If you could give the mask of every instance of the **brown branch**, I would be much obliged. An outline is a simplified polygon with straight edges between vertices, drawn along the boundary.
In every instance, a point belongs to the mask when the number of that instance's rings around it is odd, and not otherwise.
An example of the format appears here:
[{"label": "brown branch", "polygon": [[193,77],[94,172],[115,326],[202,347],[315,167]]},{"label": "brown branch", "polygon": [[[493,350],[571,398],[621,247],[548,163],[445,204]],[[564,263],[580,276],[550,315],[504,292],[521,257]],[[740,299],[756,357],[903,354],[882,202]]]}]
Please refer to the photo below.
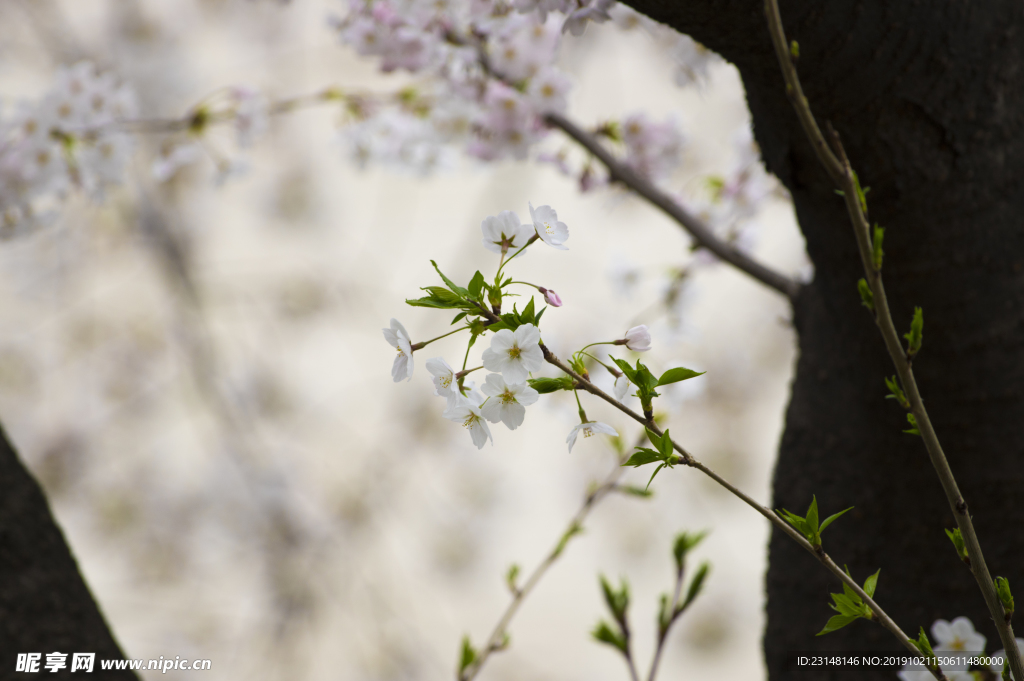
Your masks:
[{"label": "brown branch", "polygon": [[717,256],[758,281],[792,299],[796,298],[801,286],[798,282],[763,265],[717,237],[707,225],[680,205],[676,200],[619,160],[591,135],[560,114],[550,113],[544,116],[545,123],[560,129],[594,156],[607,168],[611,181],[621,183],[660,209],[694,237],[698,246],[705,248]]}]

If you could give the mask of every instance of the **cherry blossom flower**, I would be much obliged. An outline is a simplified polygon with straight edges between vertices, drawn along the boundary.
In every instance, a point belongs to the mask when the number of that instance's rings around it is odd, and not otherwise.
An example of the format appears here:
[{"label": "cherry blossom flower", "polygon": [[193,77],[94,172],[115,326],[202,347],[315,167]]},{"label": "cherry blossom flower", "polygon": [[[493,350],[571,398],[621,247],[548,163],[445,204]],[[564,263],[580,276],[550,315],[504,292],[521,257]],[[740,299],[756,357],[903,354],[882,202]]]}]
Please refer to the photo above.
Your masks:
[{"label": "cherry blossom flower", "polygon": [[588,20],[597,23],[603,23],[611,19],[608,10],[616,4],[616,0],[597,0],[593,5],[582,7],[573,11],[566,19],[563,25],[562,32],[568,32],[577,37],[584,35]]},{"label": "cherry blossom flower", "polygon": [[538,113],[546,113],[550,112],[563,113],[567,107],[567,94],[570,87],[570,80],[563,72],[551,67],[544,67],[535,77],[531,78],[527,90],[527,98]]},{"label": "cherry blossom flower", "polygon": [[631,350],[638,352],[645,352],[651,349],[652,338],[647,325],[639,325],[628,330],[625,335],[625,338],[617,342],[617,344],[624,344]]},{"label": "cherry blossom flower", "polygon": [[473,442],[480,450],[489,439],[494,443],[489,427],[481,413],[480,407],[474,404],[462,396],[456,398],[455,402],[446,409],[443,414],[444,418],[461,423],[469,432]]},{"label": "cherry blossom flower", "polygon": [[501,373],[505,380],[511,383],[525,383],[531,371],[539,370],[544,364],[543,354],[539,347],[540,335],[539,330],[532,324],[526,324],[517,328],[514,332],[508,329],[503,329],[495,333],[490,347],[482,353],[483,366],[490,371]]},{"label": "cherry blossom flower", "polygon": [[404,379],[410,380],[413,374],[414,364],[411,346],[411,339],[403,325],[392,317],[389,328],[382,329],[385,338],[397,351],[397,356],[394,361],[392,369],[393,381],[398,382]]},{"label": "cherry blossom flower", "polygon": [[531,203],[529,207],[532,221],[537,234],[547,244],[560,250],[569,250],[563,245],[569,236],[568,226],[564,223],[557,220],[557,212],[547,205],[541,206],[535,209]]},{"label": "cherry blossom flower", "polygon": [[255,89],[243,86],[233,87],[230,94],[235,104],[235,116],[234,125],[237,132],[239,146],[248,147],[260,136],[265,132],[269,125],[269,103],[266,97]]},{"label": "cherry blossom flower", "polygon": [[506,210],[501,212],[496,216],[489,216],[482,221],[481,226],[483,234],[483,244],[487,249],[496,253],[507,254],[509,250],[513,252],[525,246],[529,238],[533,235],[533,231],[529,225],[523,225],[515,212]]},{"label": "cherry blossom flower", "polygon": [[[983,652],[985,648],[986,638],[975,630],[969,618],[963,616],[955,618],[952,622],[940,619],[934,622],[931,629],[932,636],[936,639],[937,644],[933,646],[934,650],[948,652],[954,651],[961,652]],[[966,671],[966,665],[962,668]]]},{"label": "cherry blossom flower", "polygon": [[458,389],[454,370],[443,358],[438,357],[427,360],[426,365],[427,370],[431,373],[433,382],[435,386],[435,395],[441,396],[447,399],[449,406],[460,396]]},{"label": "cherry blossom flower", "polygon": [[610,426],[601,422],[590,421],[579,424],[574,427],[567,438],[568,448],[570,454],[579,434],[582,433],[584,438],[588,438],[597,433],[601,433],[614,436],[619,436],[616,430]]},{"label": "cherry blossom flower", "polygon": [[488,375],[481,391],[490,398],[481,407],[481,414],[488,420],[494,423],[501,421],[510,429],[514,430],[523,423],[525,416],[525,407],[535,403],[539,397],[538,392],[524,383],[508,384],[500,374],[493,373]]}]

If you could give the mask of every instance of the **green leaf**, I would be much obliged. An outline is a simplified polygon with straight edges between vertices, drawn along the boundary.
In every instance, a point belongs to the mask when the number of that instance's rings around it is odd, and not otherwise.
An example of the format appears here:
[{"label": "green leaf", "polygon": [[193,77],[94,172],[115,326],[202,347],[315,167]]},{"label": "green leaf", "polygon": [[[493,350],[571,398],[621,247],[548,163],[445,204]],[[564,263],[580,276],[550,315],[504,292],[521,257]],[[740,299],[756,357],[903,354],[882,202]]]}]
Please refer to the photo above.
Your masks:
[{"label": "green leaf", "polygon": [[877,584],[878,577],[880,573],[880,568],[877,572],[867,578],[863,586],[863,590],[867,593],[868,596],[873,598]]},{"label": "green leaf", "polygon": [[611,358],[627,377],[629,381],[635,385],[637,384],[636,375],[636,371],[628,363],[623,360],[612,357],[614,358]]},{"label": "green leaf", "polygon": [[526,324],[528,323],[533,324],[536,320],[534,314],[534,298],[531,296],[529,303],[527,304],[522,313],[519,314],[519,318],[522,324]]},{"label": "green leaf", "polygon": [[452,320],[451,325],[453,325],[462,319],[466,317],[468,313],[467,312],[463,312],[461,313],[460,313]]},{"label": "green leaf", "polygon": [[818,513],[816,500],[816,496],[812,495],[812,501],[805,516],[808,527],[812,529],[815,534],[819,534]]},{"label": "green leaf", "polygon": [[583,527],[577,522],[573,522],[571,526],[565,531],[560,539],[558,544],[552,554],[553,557],[557,558],[564,550],[569,541],[574,537],[583,532]]},{"label": "green leaf", "polygon": [[916,306],[911,324],[911,330],[903,336],[908,342],[907,355],[912,358],[920,350],[923,339],[923,309]]},{"label": "green leaf", "polygon": [[882,269],[882,265],[884,253],[882,247],[885,230],[876,223],[874,227],[873,250],[873,263],[875,270],[879,271]]},{"label": "green leaf", "polygon": [[532,378],[527,378],[527,383],[540,394],[547,394],[562,390],[571,390],[573,387],[573,380],[569,375],[555,378],[550,377]]},{"label": "green leaf", "polygon": [[1007,579],[998,575],[994,580],[994,583],[1000,600],[1007,615],[1011,615],[1014,611],[1014,600],[1011,593],[1009,583]]},{"label": "green leaf", "polygon": [[831,524],[835,520],[853,508],[854,507],[851,507],[830,516],[823,521],[818,529],[819,535],[823,533],[827,526]]},{"label": "green leaf", "polygon": [[654,390],[658,385],[658,380],[650,371],[650,370],[638,360],[636,362],[636,370],[637,384],[641,391],[649,393],[651,397],[659,395]]},{"label": "green leaf", "polygon": [[406,299],[405,303],[411,306],[436,308],[439,309],[458,309],[464,306],[459,303],[454,304],[439,300],[436,298],[428,296],[417,299]]},{"label": "green leaf", "polygon": [[824,635],[840,629],[848,625],[857,619],[857,616],[841,615],[835,615],[829,619],[822,630],[815,635],[818,636]]},{"label": "green leaf", "polygon": [[614,489],[621,493],[642,498],[650,498],[655,494],[650,490],[629,485],[618,485]]},{"label": "green leaf", "polygon": [[874,307],[873,292],[865,279],[861,278],[858,282],[858,291],[862,300],[862,304],[870,310],[874,312]]},{"label": "green leaf", "polygon": [[517,594],[519,590],[516,583],[520,570],[519,564],[512,564],[509,569],[506,575],[506,583],[509,589],[513,594]]},{"label": "green leaf", "polygon": [[835,603],[832,607],[841,614],[856,617],[860,616],[862,610],[859,596],[854,592],[844,583],[844,590],[849,589],[849,594],[830,594]]},{"label": "green leaf", "polygon": [[591,632],[591,636],[599,642],[604,643],[613,647],[625,654],[627,650],[627,644],[624,637],[620,632],[615,630],[605,621],[601,620]]},{"label": "green leaf", "polygon": [[910,638],[910,642],[925,656],[934,658],[935,654],[923,626],[921,626],[920,629],[919,637],[916,641]]},{"label": "green leaf", "polygon": [[691,550],[695,547],[707,536],[708,532],[706,530],[695,534],[691,534],[686,532],[681,533],[676,537],[673,548],[673,553],[678,571],[682,571],[686,555]]},{"label": "green leaf", "polygon": [[920,436],[920,431],[914,415],[908,412],[907,417],[907,421],[912,427],[903,431],[905,433]]},{"label": "green leaf", "polygon": [[803,535],[807,538],[811,534],[806,521],[803,517],[795,514],[784,509],[777,509],[777,513],[780,515]]},{"label": "green leaf", "polygon": [[666,429],[658,445],[659,452],[661,453],[663,459],[666,463],[670,463],[674,456],[673,443],[670,437],[668,428]]},{"label": "green leaf", "polygon": [[660,453],[648,448],[639,448],[632,455],[623,465],[637,467],[664,460]]},{"label": "green leaf", "polygon": [[952,530],[948,529],[944,530],[953,544],[959,558],[966,563],[971,564],[961,532],[958,527]]},{"label": "green leaf", "polygon": [[431,260],[430,262],[441,278],[451,291],[457,295],[463,298],[467,297],[469,294],[467,290],[454,284],[452,281],[441,272],[435,261]]},{"label": "green leaf", "polygon": [[471,644],[469,636],[465,635],[462,640],[462,644],[459,667],[459,671],[460,677],[466,669],[470,667],[477,659],[477,653]]},{"label": "green leaf", "polygon": [[479,300],[484,287],[484,278],[481,272],[478,270],[470,281],[468,287],[468,292],[471,297]]},{"label": "green leaf", "polygon": [[710,565],[707,561],[700,565],[696,574],[690,583],[685,599],[679,609],[681,611],[690,605],[694,599],[698,596],[709,573],[710,569]]},{"label": "green leaf", "polygon": [[699,376],[703,375],[707,372],[698,372],[682,367],[678,367],[666,371],[658,380],[656,385],[661,386],[682,381]]},{"label": "green leaf", "polygon": [[885,378],[885,382],[890,391],[890,394],[886,396],[886,399],[895,399],[899,404],[905,408],[910,408],[909,402],[900,386],[896,376],[892,376],[891,378]]},{"label": "green leaf", "polygon": [[650,485],[653,481],[657,474],[664,468],[668,467],[668,463],[661,463],[655,470],[652,475],[647,484],[647,489],[649,489]]},{"label": "green leaf", "polygon": [[620,624],[624,621],[629,604],[629,589],[628,582],[623,578],[620,582],[620,588],[617,592],[602,574],[599,577],[603,594],[607,605],[614,617]]}]

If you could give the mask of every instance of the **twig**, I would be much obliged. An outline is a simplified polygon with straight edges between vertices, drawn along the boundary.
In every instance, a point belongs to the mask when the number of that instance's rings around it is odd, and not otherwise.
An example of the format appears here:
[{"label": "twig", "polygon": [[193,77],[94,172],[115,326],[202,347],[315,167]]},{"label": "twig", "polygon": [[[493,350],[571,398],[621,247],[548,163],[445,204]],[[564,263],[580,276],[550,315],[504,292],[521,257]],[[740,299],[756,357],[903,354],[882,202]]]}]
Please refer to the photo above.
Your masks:
[{"label": "twig", "polygon": [[[761,505],[755,500],[696,459],[677,442],[673,442],[673,447],[680,456],[682,464],[701,471],[763,516],[812,555],[830,572],[853,590],[872,611],[875,620],[894,635],[907,650],[919,655],[920,651],[900,628],[866,592],[819,547],[815,547],[794,528],[769,509]],[[608,402],[659,436],[663,435],[661,429],[652,421],[643,417],[613,398],[579,374],[552,353],[542,342],[541,348],[547,362],[557,367],[576,381],[578,389],[584,390]],[[940,670],[930,670],[941,681],[947,680]]]},{"label": "twig", "polygon": [[967,507],[925,408],[912,368],[910,359],[904,351],[892,319],[880,269],[875,265],[869,225],[853,170],[837,135],[832,136],[836,155],[826,148],[818,151],[824,140],[800,88],[798,75],[790,57],[776,0],[765,0],[765,10],[777,56],[786,80],[788,93],[799,92],[799,97],[790,97],[806,133],[819,153],[820,159],[843,193],[848,213],[853,227],[865,274],[873,296],[875,319],[901,382],[932,465],[936,472],[965,543],[972,573],[978,584],[1007,654],[1014,680],[1024,681],[1024,662],[1017,646],[1011,624],[1007,620],[985,560]]},{"label": "twig", "polygon": [[550,113],[543,116],[546,123],[560,129],[594,156],[607,168],[611,181],[621,183],[660,209],[694,237],[698,245],[707,249],[723,260],[769,287],[792,299],[798,295],[801,284],[763,265],[717,237],[707,225],[689,212],[670,196],[638,173],[617,159],[594,137],[560,114]]},{"label": "twig", "polygon": [[486,644],[475,661],[459,674],[459,681],[470,681],[477,676],[491,654],[504,648],[506,640],[508,626],[524,600],[532,591],[561,554],[569,540],[581,531],[583,522],[593,508],[598,503],[609,493],[618,489],[618,482],[625,470],[621,465],[617,465],[599,486],[590,491],[581,506],[571,520],[555,546],[534,570],[522,587],[514,590],[512,599],[494,628]]}]

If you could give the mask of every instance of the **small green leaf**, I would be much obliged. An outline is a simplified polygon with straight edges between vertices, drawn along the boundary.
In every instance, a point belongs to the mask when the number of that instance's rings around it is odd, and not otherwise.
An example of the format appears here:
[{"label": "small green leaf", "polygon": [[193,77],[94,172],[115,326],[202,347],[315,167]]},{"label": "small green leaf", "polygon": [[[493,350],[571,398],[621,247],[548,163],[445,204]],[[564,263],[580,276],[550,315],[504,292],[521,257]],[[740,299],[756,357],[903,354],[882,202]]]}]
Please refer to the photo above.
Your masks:
[{"label": "small green leaf", "polygon": [[614,358],[611,358],[627,377],[632,384],[637,385],[636,372],[632,366],[623,360],[612,357]]},{"label": "small green leaf", "polygon": [[613,647],[625,654],[627,650],[627,644],[624,637],[620,632],[615,630],[605,621],[601,620],[590,633],[592,637],[599,642],[604,643]]},{"label": "small green leaf", "polygon": [[803,535],[807,538],[809,538],[811,534],[806,521],[803,517],[795,514],[784,509],[777,509],[777,513],[780,515]]},{"label": "small green leaf", "polygon": [[583,528],[578,522],[574,522],[565,532],[560,539],[558,544],[552,553],[552,556],[556,558],[562,553],[570,540],[577,535],[583,533]]},{"label": "small green leaf", "polygon": [[695,547],[707,536],[708,532],[706,530],[695,534],[691,534],[687,532],[680,533],[675,540],[673,548],[673,553],[678,571],[682,571],[686,555],[691,550]]},{"label": "small green leaf", "polygon": [[910,408],[910,404],[899,384],[896,376],[892,376],[891,378],[885,378],[886,386],[889,388],[890,394],[886,396],[886,399],[895,399],[899,404],[905,408]]},{"label": "small green leaf", "polygon": [[821,524],[819,528],[819,535],[824,532],[827,526],[844,514],[852,509],[854,507],[850,507],[842,511],[832,515],[825,519]]},{"label": "small green leaf", "polygon": [[666,463],[661,463],[655,470],[652,475],[647,484],[647,489],[649,489],[650,485],[653,481],[657,474],[664,468],[669,465]]},{"label": "small green leaf", "polygon": [[669,464],[674,457],[673,444],[669,434],[669,430],[666,429],[658,445],[658,449],[662,456],[662,459]]},{"label": "small green leaf", "polygon": [[829,619],[822,630],[815,635],[818,636],[824,635],[840,629],[848,625],[857,619],[857,616],[841,615],[835,615]]},{"label": "small green leaf", "polygon": [[700,376],[707,372],[698,372],[682,367],[677,367],[667,371],[658,379],[657,386],[662,386]]},{"label": "small green leaf", "polygon": [[880,271],[882,269],[882,265],[884,253],[882,247],[885,230],[876,223],[874,229],[872,248],[873,252],[873,264],[876,271]]},{"label": "small green leaf", "polygon": [[907,421],[912,427],[903,431],[905,433],[920,436],[920,432],[915,416],[911,413],[907,413]]},{"label": "small green leaf", "polygon": [[536,314],[535,318],[533,323],[537,326],[539,326],[539,323],[544,313],[548,308],[548,306],[545,306],[540,312]]},{"label": "small green leaf", "polygon": [[863,588],[869,597],[873,598],[875,590],[877,585],[877,581],[880,573],[880,569],[875,573],[868,577],[865,582]]},{"label": "small green leaf", "polygon": [[805,516],[807,525],[817,534],[819,533],[818,512],[816,500],[816,496],[812,494],[812,501]]},{"label": "small green leaf", "polygon": [[910,642],[925,656],[934,658],[935,654],[923,626],[920,629],[919,637],[916,641],[910,638]]},{"label": "small green leaf", "polygon": [[469,294],[467,290],[454,284],[452,281],[441,272],[435,261],[431,260],[430,262],[441,278],[451,291],[457,295],[463,298],[467,297]]},{"label": "small green leaf", "polygon": [[863,305],[873,312],[874,310],[874,306],[873,293],[869,285],[865,279],[861,278],[857,283],[858,289]]},{"label": "small green leaf", "polygon": [[658,385],[658,380],[650,371],[650,370],[638,360],[636,362],[636,371],[635,375],[637,379],[637,384],[641,391],[646,393],[653,397],[658,395],[654,390]]},{"label": "small green leaf", "polygon": [[460,677],[477,659],[477,653],[471,644],[469,636],[465,635],[462,640],[462,644],[459,667],[459,673]]},{"label": "small green leaf", "polygon": [[799,49],[799,45],[796,40],[792,40],[790,44],[790,53],[791,57],[795,60],[799,59],[800,50]]},{"label": "small green leaf", "polygon": [[648,448],[638,448],[623,465],[637,467],[664,460],[660,453]]},{"label": "small green leaf", "polygon": [[478,269],[470,281],[468,287],[469,296],[475,299],[479,299],[483,290],[484,284],[484,277]]},{"label": "small green leaf", "polygon": [[962,535],[958,527],[952,530],[948,529],[944,530],[953,544],[957,553],[958,557],[969,565],[970,561]]},{"label": "small green leaf", "polygon": [[917,354],[921,347],[923,338],[923,309],[916,306],[911,324],[911,330],[903,336],[908,342],[907,354],[909,358]]},{"label": "small green leaf", "polygon": [[694,577],[691,581],[685,598],[682,604],[679,608],[680,611],[688,607],[699,594],[708,575],[710,570],[710,564],[707,562],[703,562]]},{"label": "small green leaf", "polygon": [[619,485],[614,488],[615,490],[621,493],[642,498],[649,498],[653,496],[655,492],[645,489],[630,485]]},{"label": "small green leaf", "polygon": [[1007,579],[998,575],[994,580],[996,590],[1007,616],[1011,616],[1014,611],[1014,600],[1011,593],[1009,583]]},{"label": "small green leaf", "polygon": [[527,304],[522,313],[519,314],[519,319],[522,324],[532,324],[536,321],[534,314],[535,310],[533,297],[531,296],[529,303]]},{"label": "small green leaf", "polygon": [[615,620],[621,624],[625,619],[629,604],[629,589],[628,582],[623,578],[620,582],[620,588],[617,592],[602,574],[599,578],[605,601]]},{"label": "small green leaf", "polygon": [[546,394],[563,390],[572,390],[574,381],[571,376],[564,376],[560,377],[527,378],[528,385],[541,394]]},{"label": "small green leaf", "polygon": [[506,583],[509,589],[513,594],[517,594],[519,591],[517,584],[517,580],[520,570],[519,564],[512,564],[509,569],[506,575]]}]

